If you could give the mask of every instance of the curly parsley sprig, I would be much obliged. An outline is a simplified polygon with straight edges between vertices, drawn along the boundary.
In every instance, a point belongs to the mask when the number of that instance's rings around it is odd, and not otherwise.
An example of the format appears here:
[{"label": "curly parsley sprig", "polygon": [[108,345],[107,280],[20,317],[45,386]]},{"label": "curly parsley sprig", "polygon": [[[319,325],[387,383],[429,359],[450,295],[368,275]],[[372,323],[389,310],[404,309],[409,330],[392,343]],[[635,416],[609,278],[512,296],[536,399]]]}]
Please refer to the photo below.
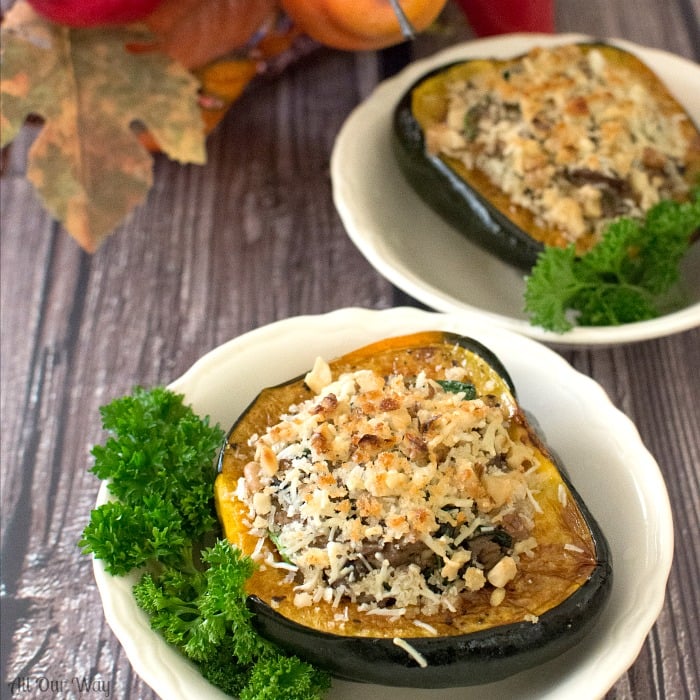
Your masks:
[{"label": "curly parsley sprig", "polygon": [[203,676],[226,693],[244,700],[265,700],[284,697],[293,700],[319,700],[330,685],[329,676],[295,657],[284,653],[256,633],[246,602],[245,583],[255,569],[253,561],[223,539],[218,539],[220,533],[213,503],[215,471],[212,464],[225,432],[196,415],[181,396],[161,387],[149,391],[137,387],[131,395],[120,398],[101,408],[103,426],[111,435],[104,444],[93,447],[94,474],[107,481],[113,499],[93,510],[79,544],[84,552],[102,560],[108,573],[121,576],[143,567],[143,573],[133,589],[136,602],[149,616],[152,627],[198,666]]},{"label": "curly parsley sprig", "polygon": [[700,229],[700,186],[687,203],[663,200],[649,210],[644,222],[622,217],[607,227],[599,243],[584,255],[577,256],[573,245],[566,248],[548,247],[541,254],[526,281],[525,308],[532,324],[562,334],[576,325],[585,326],[617,325],[656,318],[664,311],[668,293],[679,278],[679,264],[688,249],[692,235]]},{"label": "curly parsley sprig", "polygon": [[178,564],[185,549],[217,525],[213,504],[214,469],[212,463],[225,434],[218,426],[210,426],[208,419],[200,419],[183,401],[183,397],[163,388],[147,390],[137,386],[130,396],[121,397],[100,409],[103,426],[111,435],[104,444],[95,446],[92,451],[95,461],[91,471],[99,478],[107,481],[109,493],[116,499],[95,509],[79,543],[83,550],[104,561],[106,570],[113,575],[124,575],[133,569],[155,561],[168,565]]}]

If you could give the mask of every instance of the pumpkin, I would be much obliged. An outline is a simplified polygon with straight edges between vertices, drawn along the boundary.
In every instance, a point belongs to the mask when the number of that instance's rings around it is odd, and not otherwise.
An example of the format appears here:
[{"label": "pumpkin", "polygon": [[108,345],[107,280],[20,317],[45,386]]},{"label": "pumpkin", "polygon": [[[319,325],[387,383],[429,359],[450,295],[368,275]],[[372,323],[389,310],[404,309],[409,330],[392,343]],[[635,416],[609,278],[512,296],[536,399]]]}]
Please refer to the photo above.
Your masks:
[{"label": "pumpkin", "polygon": [[323,45],[344,50],[375,50],[397,44],[430,26],[445,6],[447,0],[360,0],[349,3],[342,0],[280,0],[281,5],[299,28]]},{"label": "pumpkin", "polygon": [[[690,117],[652,70],[626,49],[603,43],[580,43],[547,50],[536,48],[524,56],[505,59],[472,59],[438,67],[415,81],[399,100],[393,116],[392,141],[397,162],[409,183],[423,200],[465,236],[512,265],[529,271],[545,246],[565,247],[573,243],[580,255],[597,244],[606,222],[625,214],[639,219],[658,197],[684,200],[700,175],[700,133]],[[592,92],[556,92],[556,84],[567,80],[568,91],[582,85],[561,70],[547,83],[538,71],[522,68],[545,56],[570,57],[584,71],[596,72],[596,58],[602,58],[611,68],[625,71],[613,78],[624,95],[644,90],[666,126],[658,129],[666,135],[673,130],[678,130],[678,146],[648,145],[631,164],[625,161],[631,140],[624,134],[626,111],[637,98],[610,105],[606,116],[594,112],[605,90],[592,87]],[[479,103],[470,104],[459,127],[450,124],[449,137],[462,139],[453,151],[434,145],[447,121],[450,87],[459,83],[494,87],[470,93],[470,100],[482,95]],[[587,129],[575,143],[567,141],[575,129]],[[516,139],[514,128],[504,134],[504,126],[512,118],[511,124],[519,124]],[[513,76],[527,75],[529,92]],[[654,195],[648,191],[656,187],[662,173],[666,179]],[[566,132],[562,127],[564,112],[572,127]],[[494,115],[494,95],[503,97]],[[488,152],[491,165],[485,165],[483,153]],[[684,153],[675,152],[685,143]],[[656,124],[646,124],[651,132]]]},{"label": "pumpkin", "polygon": [[[260,633],[283,648],[341,678],[387,685],[434,688],[472,685],[494,681],[545,662],[577,644],[594,625],[610,593],[612,578],[610,551],[600,528],[516,401],[515,387],[499,359],[486,347],[472,339],[440,331],[430,331],[379,341],[328,363],[333,381],[345,373],[371,369],[375,377],[425,377],[457,395],[452,400],[499,407],[507,416],[507,431],[515,444],[525,447],[537,462],[537,505],[530,537],[536,538],[535,554],[521,554],[516,575],[506,581],[460,592],[462,605],[431,610],[409,608],[405,614],[372,614],[360,600],[322,600],[299,608],[295,578],[290,576],[288,555],[274,534],[267,537],[255,533],[249,517],[250,504],[240,495],[241,480],[246,481],[248,466],[256,460],[256,450],[250,439],[278,423],[292,404],[299,405],[317,395],[308,387],[316,371],[262,391],[232,427],[220,455],[214,498],[225,537],[247,554],[258,556],[259,566],[247,583],[248,602]],[[497,550],[496,560],[510,559],[517,546],[502,527],[480,530],[481,543]],[[476,542],[471,535],[463,545],[476,552]],[[459,382],[454,380],[454,368],[462,368]],[[492,561],[488,579],[497,567]]]},{"label": "pumpkin", "polygon": [[[384,0],[367,0],[360,4],[302,0],[240,0],[203,3],[199,0],[158,0],[151,0],[155,9],[143,20],[154,36],[153,41],[130,49],[142,51],[160,50],[192,71],[202,84],[200,102],[205,134],[210,134],[256,76],[263,74],[274,75],[289,64],[320,46],[353,50],[379,48],[405,41],[408,24],[411,31],[419,32],[428,26],[442,9],[446,0],[412,0],[403,6]],[[152,152],[160,148],[150,133],[141,134],[142,143]]]}]

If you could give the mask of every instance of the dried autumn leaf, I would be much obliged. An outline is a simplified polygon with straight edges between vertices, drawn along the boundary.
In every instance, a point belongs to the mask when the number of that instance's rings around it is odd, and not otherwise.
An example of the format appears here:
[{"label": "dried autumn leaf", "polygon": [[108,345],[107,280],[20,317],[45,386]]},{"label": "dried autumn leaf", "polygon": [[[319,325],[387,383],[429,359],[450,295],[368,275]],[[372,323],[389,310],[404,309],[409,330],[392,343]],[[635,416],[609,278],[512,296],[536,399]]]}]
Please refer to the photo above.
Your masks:
[{"label": "dried autumn leaf", "polygon": [[45,21],[21,0],[6,15],[2,28],[3,51],[2,102],[2,146],[13,140],[29,113],[42,116],[45,124],[29,151],[27,177],[35,186],[45,206],[87,251],[93,251],[134,207],[143,201],[152,184],[152,159],[131,127],[138,122],[152,134],[163,152],[176,161],[201,164],[205,162],[205,139],[198,101],[198,82],[189,72],[161,53],[132,54],[124,47],[147,40],[142,31],[136,27],[72,29]]}]

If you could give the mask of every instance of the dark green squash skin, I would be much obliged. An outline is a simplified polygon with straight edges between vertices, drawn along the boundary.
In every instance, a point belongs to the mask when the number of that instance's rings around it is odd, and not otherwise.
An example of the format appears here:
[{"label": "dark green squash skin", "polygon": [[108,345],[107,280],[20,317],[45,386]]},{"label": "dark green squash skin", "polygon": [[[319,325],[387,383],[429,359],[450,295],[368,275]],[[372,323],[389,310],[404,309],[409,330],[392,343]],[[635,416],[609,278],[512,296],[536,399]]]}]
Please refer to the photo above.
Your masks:
[{"label": "dark green squash skin", "polygon": [[415,82],[399,101],[393,113],[392,148],[400,169],[414,190],[431,208],[459,231],[481,247],[517,268],[529,271],[535,263],[540,252],[544,251],[544,245],[530,236],[469,185],[438,156],[430,154],[426,151],[423,130],[413,115],[411,103],[413,90],[421,83],[457,63],[443,66],[428,73]]},{"label": "dark green squash skin", "polygon": [[453,342],[480,357],[505,381],[513,397],[517,399],[516,389],[513,381],[505,367],[498,356],[486,346],[473,338],[448,332],[443,332],[443,338],[445,342]]},{"label": "dark green squash skin", "polygon": [[[591,534],[596,553],[596,565],[585,583],[562,603],[541,615],[536,623],[522,621],[462,635],[412,638],[405,640],[426,659],[427,667],[422,667],[390,638],[355,637],[332,634],[301,625],[281,615],[256,596],[247,598],[248,607],[254,615],[253,623],[260,635],[287,651],[340,679],[388,686],[422,688],[446,688],[479,685],[500,680],[550,661],[578,644],[595,626],[611,594],[613,578],[611,552],[600,527],[573,486],[558,458],[549,451],[550,456],[571,493]],[[498,357],[478,340],[445,332],[445,340],[454,342],[483,358],[503,379],[515,397],[515,385]],[[220,470],[224,452],[223,448],[219,458]]]},{"label": "dark green squash skin", "polygon": [[330,634],[302,626],[282,616],[256,597],[248,598],[248,607],[254,614],[253,623],[260,634],[289,652],[340,679],[395,687],[434,688],[464,687],[494,682],[533,668],[553,659],[578,644],[595,627],[611,591],[612,573],[607,547],[599,529],[594,539],[601,558],[587,582],[563,603],[542,615],[537,623],[521,622],[459,636],[411,638],[406,641],[426,659],[427,667],[420,667],[416,661],[388,638],[350,637]]}]

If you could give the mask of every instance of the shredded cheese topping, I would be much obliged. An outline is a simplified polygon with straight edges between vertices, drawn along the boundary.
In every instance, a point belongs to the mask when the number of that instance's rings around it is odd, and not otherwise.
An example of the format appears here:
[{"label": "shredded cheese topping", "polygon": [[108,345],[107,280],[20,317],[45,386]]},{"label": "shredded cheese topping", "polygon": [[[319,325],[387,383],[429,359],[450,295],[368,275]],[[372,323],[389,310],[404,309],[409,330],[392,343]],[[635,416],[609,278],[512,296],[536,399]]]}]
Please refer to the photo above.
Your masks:
[{"label": "shredded cheese topping", "polygon": [[392,640],[394,644],[405,651],[410,657],[412,657],[421,668],[426,668],[428,665],[427,661],[423,655],[419,652],[409,643],[405,639],[397,637]]},{"label": "shredded cheese topping", "polygon": [[492,605],[501,604],[507,583],[517,576],[520,556],[530,556],[537,543],[532,533],[537,505],[538,462],[532,445],[510,436],[511,414],[490,395],[471,398],[457,384],[467,373],[462,367],[450,367],[445,374],[451,389],[424,374],[380,376],[369,369],[344,374],[333,381],[327,363],[319,360],[305,382],[317,392],[313,398],[292,407],[263,434],[250,437],[255,454],[238,483],[237,497],[247,505],[249,531],[263,540],[270,537],[282,558],[268,563],[287,566],[296,583],[294,604],[302,608],[324,600],[341,610],[349,599],[369,614],[398,618],[414,605],[427,615],[443,610],[456,611],[463,603],[462,596],[486,587],[502,592],[492,596]]},{"label": "shredded cheese topping", "polygon": [[690,142],[682,127],[689,117],[679,108],[672,112],[630,68],[609,62],[599,50],[583,51],[577,44],[546,49],[537,48],[506,68],[486,67],[468,80],[454,80],[448,87],[448,107],[444,120],[429,128],[426,135],[427,150],[460,160],[467,168],[480,170],[518,205],[532,212],[539,223],[560,230],[569,243],[586,237],[592,245],[609,221],[620,216],[639,217],[661,199],[682,196],[689,190],[684,175]]}]

